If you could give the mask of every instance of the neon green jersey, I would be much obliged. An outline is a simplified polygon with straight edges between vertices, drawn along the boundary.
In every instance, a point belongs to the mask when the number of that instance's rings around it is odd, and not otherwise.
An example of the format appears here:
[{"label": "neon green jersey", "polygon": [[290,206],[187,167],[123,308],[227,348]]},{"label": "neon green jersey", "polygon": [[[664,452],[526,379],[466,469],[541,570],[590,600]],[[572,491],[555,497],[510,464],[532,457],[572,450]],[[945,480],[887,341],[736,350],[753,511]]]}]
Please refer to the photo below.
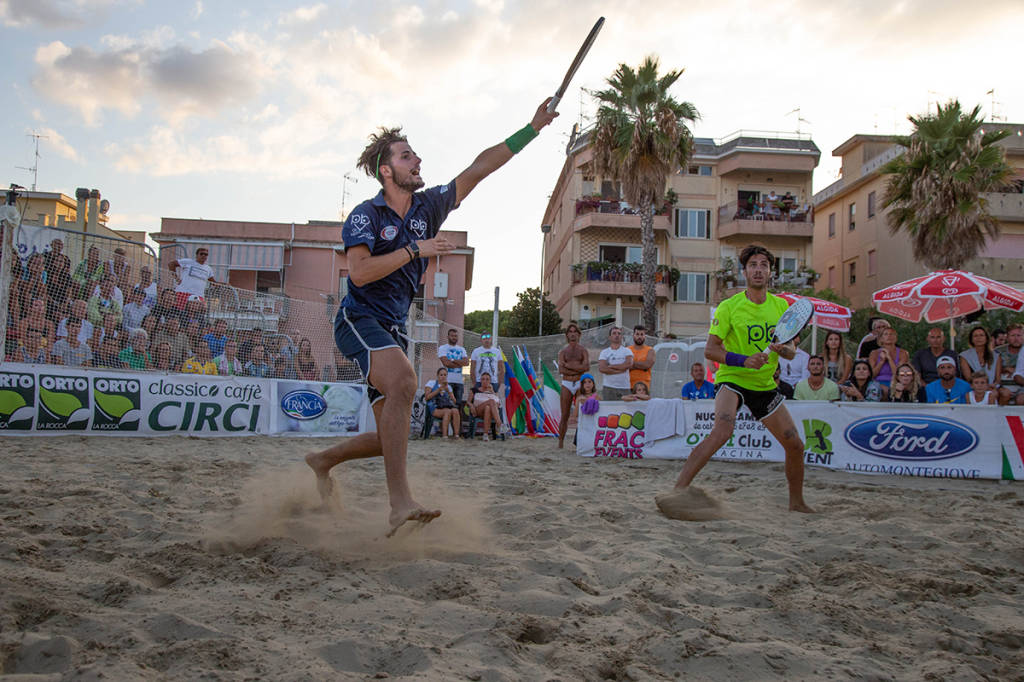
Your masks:
[{"label": "neon green jersey", "polygon": [[[721,338],[727,351],[748,355],[764,351],[769,343],[776,324],[790,304],[783,299],[768,292],[765,303],[758,304],[751,302],[743,291],[725,300],[716,309],[709,333]],[[742,367],[720,366],[715,377],[715,383],[729,382],[750,390],[764,391],[776,389],[776,385],[773,376],[778,363],[778,355],[771,352],[769,362],[757,370]]]}]

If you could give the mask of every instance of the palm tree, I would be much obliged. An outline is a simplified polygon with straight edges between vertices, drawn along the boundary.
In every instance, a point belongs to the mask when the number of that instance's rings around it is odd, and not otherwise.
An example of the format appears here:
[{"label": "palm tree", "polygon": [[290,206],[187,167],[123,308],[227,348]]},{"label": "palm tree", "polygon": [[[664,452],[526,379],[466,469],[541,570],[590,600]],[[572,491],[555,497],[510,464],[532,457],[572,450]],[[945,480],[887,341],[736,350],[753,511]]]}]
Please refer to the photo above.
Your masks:
[{"label": "palm tree", "polygon": [[981,193],[1006,190],[1013,171],[1006,162],[1003,150],[996,143],[1011,134],[1006,130],[984,130],[978,105],[969,113],[963,112],[959,101],[954,100],[945,105],[938,105],[936,113],[908,119],[916,126],[912,135],[895,137],[895,142],[905,148],[905,152],[882,168],[881,173],[890,175],[882,205],[890,210],[887,220],[892,235],[904,230],[909,236],[915,258],[930,269],[958,269],[981,252],[987,240],[999,237],[998,221],[988,212],[988,203]]},{"label": "palm tree", "polygon": [[656,203],[663,197],[670,174],[680,167],[685,167],[692,150],[692,135],[686,124],[700,117],[692,103],[676,101],[668,92],[684,71],[673,70],[660,77],[658,73],[659,65],[657,57],[648,56],[636,70],[622,63],[605,83],[610,87],[592,94],[599,105],[593,138],[593,151],[597,173],[604,177],[621,181],[625,200],[641,210],[643,320],[646,327],[653,332],[657,329],[655,298],[656,251],[654,243],[653,219]]}]

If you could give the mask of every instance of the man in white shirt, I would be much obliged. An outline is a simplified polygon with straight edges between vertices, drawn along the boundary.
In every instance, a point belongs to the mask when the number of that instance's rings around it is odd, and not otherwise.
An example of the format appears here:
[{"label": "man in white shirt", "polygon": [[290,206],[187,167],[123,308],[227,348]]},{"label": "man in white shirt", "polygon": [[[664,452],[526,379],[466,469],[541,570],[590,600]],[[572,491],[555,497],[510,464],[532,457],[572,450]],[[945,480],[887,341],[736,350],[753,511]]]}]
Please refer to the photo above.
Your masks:
[{"label": "man in white shirt", "polygon": [[75,299],[71,304],[69,316],[62,319],[57,326],[56,335],[57,339],[66,338],[68,334],[67,327],[69,320],[74,319],[80,320],[79,331],[77,338],[83,343],[88,343],[93,336],[94,326],[87,318],[87,301],[80,299]]},{"label": "man in white shirt", "polygon": [[214,272],[212,267],[206,264],[208,256],[208,250],[204,247],[199,247],[195,253],[195,259],[184,258],[171,261],[168,265],[169,270],[178,276],[179,282],[175,288],[176,297],[175,307],[180,310],[184,308],[190,296],[197,296],[205,302],[206,285],[208,281],[220,284],[214,277]]},{"label": "man in white shirt", "polygon": [[146,294],[143,288],[137,286],[130,290],[128,295],[129,300],[122,309],[123,319],[123,325],[125,329],[129,330],[141,327],[141,321],[151,312],[151,307],[145,304],[145,298]]},{"label": "man in white shirt", "polygon": [[500,347],[491,348],[493,342],[491,333],[485,333],[480,336],[482,345],[474,350],[471,356],[471,372],[475,387],[479,386],[481,374],[485,372],[490,374],[494,386],[504,390],[504,364]]},{"label": "man in white shirt", "polygon": [[81,322],[76,319],[70,319],[66,324],[67,338],[63,338],[55,342],[51,350],[51,361],[57,364],[71,367],[88,366],[92,359],[91,349],[87,344],[78,340]]},{"label": "man in white shirt", "polygon": [[144,294],[143,304],[151,309],[157,304],[158,290],[156,282],[153,281],[151,271],[148,266],[142,266],[139,272],[140,278],[136,288],[143,290]]},{"label": "man in white shirt", "polygon": [[470,364],[469,356],[465,348],[458,344],[458,332],[454,328],[447,331],[447,343],[438,347],[438,357],[443,366],[448,370],[447,382],[451,388],[457,402],[460,406],[463,401],[463,393],[464,383],[462,368]]},{"label": "man in white shirt", "polygon": [[629,370],[632,366],[634,357],[629,348],[622,345],[622,329],[614,325],[609,332],[610,346],[602,350],[599,356],[599,370],[603,376],[602,400],[619,400],[624,396],[631,393],[630,378]]},{"label": "man in white shirt", "polygon": [[797,346],[795,356],[790,360],[779,357],[780,379],[795,389],[796,385],[810,376],[808,368],[808,361],[810,357],[808,353],[798,347],[801,338],[798,336],[793,340]]}]

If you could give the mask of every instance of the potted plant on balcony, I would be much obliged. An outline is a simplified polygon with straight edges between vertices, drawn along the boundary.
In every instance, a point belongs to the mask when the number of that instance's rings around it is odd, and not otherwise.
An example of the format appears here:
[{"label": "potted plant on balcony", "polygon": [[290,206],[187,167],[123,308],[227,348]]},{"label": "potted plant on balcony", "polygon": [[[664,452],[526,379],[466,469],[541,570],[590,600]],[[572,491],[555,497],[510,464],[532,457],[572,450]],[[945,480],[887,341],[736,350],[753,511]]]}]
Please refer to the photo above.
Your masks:
[{"label": "potted plant on balcony", "polygon": [[585,279],[586,268],[586,264],[580,263],[571,265],[572,282],[575,284],[581,282]]},{"label": "potted plant on balcony", "polygon": [[808,267],[804,266],[799,269],[798,274],[806,279],[805,280],[807,283],[812,284],[817,281],[820,276],[813,268]]},{"label": "potted plant on balcony", "polygon": [[624,275],[624,281],[633,282],[641,282],[641,277],[642,265],[639,263],[625,263],[620,267]]},{"label": "potted plant on balcony", "polygon": [[601,280],[605,267],[607,263],[600,261],[590,261],[586,264],[587,280],[594,281]]},{"label": "potted plant on balcony", "polygon": [[735,262],[731,257],[727,257],[722,260],[722,267],[714,273],[716,280],[723,286],[727,288],[731,288],[735,286],[736,276]]}]

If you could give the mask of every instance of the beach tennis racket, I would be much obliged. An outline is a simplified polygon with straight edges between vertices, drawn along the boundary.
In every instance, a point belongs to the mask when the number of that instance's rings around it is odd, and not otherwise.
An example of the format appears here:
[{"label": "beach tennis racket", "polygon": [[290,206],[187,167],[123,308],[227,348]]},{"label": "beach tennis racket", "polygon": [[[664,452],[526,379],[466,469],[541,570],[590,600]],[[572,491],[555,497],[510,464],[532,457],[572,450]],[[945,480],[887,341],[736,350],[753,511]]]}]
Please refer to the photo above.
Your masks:
[{"label": "beach tennis racket", "polygon": [[566,73],[564,78],[548,105],[547,109],[548,113],[554,113],[555,109],[567,90],[571,80],[579,68],[594,42],[603,25],[605,18],[601,16],[594,25],[589,34],[576,55],[574,60]]},{"label": "beach tennis racket", "polygon": [[808,298],[798,298],[786,311],[780,318],[775,327],[772,337],[772,343],[787,343],[795,338],[809,322],[814,313],[813,303]]}]

